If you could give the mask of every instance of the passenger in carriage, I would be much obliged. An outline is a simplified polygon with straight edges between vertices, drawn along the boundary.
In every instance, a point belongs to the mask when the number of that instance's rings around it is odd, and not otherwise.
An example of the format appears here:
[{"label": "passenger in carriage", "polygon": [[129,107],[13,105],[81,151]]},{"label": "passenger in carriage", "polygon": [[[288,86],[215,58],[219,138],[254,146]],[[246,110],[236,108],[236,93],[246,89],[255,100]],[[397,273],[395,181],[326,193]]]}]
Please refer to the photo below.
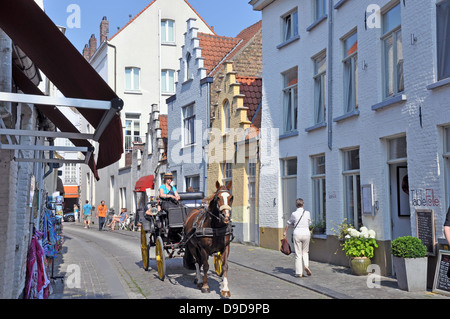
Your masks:
[{"label": "passenger in carriage", "polygon": [[161,207],[162,209],[167,211],[169,207],[176,207],[177,203],[180,199],[180,197],[175,187],[171,185],[173,179],[173,175],[170,173],[166,173],[163,178],[163,184],[160,186],[159,191],[159,195],[161,202]]}]

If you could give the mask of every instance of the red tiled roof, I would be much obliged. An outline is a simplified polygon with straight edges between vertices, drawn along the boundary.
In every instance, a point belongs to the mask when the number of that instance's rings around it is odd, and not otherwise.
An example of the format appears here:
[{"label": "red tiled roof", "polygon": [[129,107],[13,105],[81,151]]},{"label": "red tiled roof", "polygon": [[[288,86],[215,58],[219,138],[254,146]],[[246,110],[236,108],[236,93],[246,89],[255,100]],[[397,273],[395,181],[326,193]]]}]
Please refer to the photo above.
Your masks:
[{"label": "red tiled roof", "polygon": [[[111,40],[116,36],[129,25],[144,12],[153,4],[158,0],[154,0],[141,11],[132,19],[123,27],[114,34],[109,40]],[[202,21],[206,24],[213,34],[217,34],[214,31],[206,22],[198,13],[189,3],[187,0],[185,0],[186,3]]]},{"label": "red tiled roof", "polygon": [[[237,53],[241,51],[258,32],[262,30],[262,22],[261,20],[256,23],[248,27],[240,32],[234,39],[237,39],[241,41],[237,46],[226,58],[227,61],[230,61]],[[213,76],[216,71],[211,74],[211,76]],[[218,63],[222,62],[224,61],[218,61],[220,62]]]},{"label": "red tiled roof", "polygon": [[167,115],[161,115],[160,113],[159,117],[160,127],[162,129],[161,133],[161,137],[164,138],[168,138],[168,119]]},{"label": "red tiled roof", "polygon": [[207,70],[207,75],[232,51],[241,40],[236,38],[220,36],[216,35],[212,35],[199,32],[198,37],[200,41],[200,47],[202,50],[201,56],[205,59],[204,62],[204,66]]},{"label": "red tiled roof", "polygon": [[[257,77],[246,77],[236,76],[236,80],[240,85],[240,94],[245,95],[244,100],[244,106],[248,108],[247,115],[248,118],[251,122],[254,117],[260,105],[262,97],[262,79]],[[253,123],[258,127],[260,127],[260,122],[256,124],[254,120]]]}]

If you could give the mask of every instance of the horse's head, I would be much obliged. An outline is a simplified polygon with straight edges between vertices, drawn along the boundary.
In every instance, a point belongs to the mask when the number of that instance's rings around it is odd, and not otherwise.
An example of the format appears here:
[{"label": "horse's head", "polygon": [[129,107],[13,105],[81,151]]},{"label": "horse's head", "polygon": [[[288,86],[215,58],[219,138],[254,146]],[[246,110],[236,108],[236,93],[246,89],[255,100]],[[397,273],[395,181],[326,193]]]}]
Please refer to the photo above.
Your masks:
[{"label": "horse's head", "polygon": [[232,207],[233,197],[230,192],[231,187],[232,183],[231,181],[225,186],[221,186],[217,180],[216,185],[217,190],[215,194],[214,199],[211,204],[216,206],[215,207],[219,212],[219,217],[221,221],[227,224],[231,221],[231,213]]}]

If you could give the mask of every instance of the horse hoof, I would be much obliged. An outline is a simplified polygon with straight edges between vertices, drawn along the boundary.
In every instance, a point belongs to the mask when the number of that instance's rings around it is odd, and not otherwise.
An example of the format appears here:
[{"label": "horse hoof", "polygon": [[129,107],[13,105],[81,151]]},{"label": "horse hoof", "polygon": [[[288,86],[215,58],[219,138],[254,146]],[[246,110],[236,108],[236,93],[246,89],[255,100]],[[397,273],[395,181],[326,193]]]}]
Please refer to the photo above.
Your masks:
[{"label": "horse hoof", "polygon": [[210,293],[210,289],[208,288],[201,288],[201,292],[204,293]]},{"label": "horse hoof", "polygon": [[226,298],[230,298],[231,296],[231,295],[230,291],[222,291],[221,294],[222,297]]}]

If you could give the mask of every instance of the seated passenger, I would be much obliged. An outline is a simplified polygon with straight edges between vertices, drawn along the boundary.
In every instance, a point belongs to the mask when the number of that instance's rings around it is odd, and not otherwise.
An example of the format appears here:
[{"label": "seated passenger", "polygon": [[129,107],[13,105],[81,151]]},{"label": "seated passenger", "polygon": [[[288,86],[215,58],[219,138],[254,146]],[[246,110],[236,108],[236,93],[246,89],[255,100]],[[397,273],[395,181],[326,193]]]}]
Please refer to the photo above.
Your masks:
[{"label": "seated passenger", "polygon": [[111,231],[114,231],[115,226],[116,222],[123,223],[126,219],[128,216],[126,211],[127,210],[123,208],[122,207],[120,216],[114,216],[111,222],[107,227],[111,227]]},{"label": "seated passenger", "polygon": [[176,207],[180,198],[180,197],[175,187],[171,185],[171,183],[173,179],[173,175],[170,173],[166,173],[163,178],[164,183],[160,186],[159,191],[159,196],[162,201],[161,204],[161,208],[166,211],[171,207]]}]

